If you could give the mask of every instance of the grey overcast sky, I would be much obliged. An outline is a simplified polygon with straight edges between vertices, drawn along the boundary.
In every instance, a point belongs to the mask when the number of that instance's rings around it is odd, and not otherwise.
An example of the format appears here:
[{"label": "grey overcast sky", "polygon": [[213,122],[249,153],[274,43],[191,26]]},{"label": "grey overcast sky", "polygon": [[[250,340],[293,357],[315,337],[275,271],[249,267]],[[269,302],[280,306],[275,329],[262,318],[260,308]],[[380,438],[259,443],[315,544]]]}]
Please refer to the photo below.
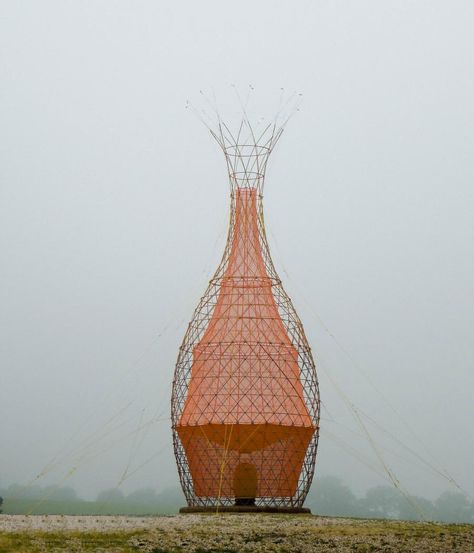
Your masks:
[{"label": "grey overcast sky", "polygon": [[[0,15],[0,486],[28,481],[54,460],[37,483],[71,484],[86,497],[120,483],[125,492],[147,485],[159,489],[177,484],[168,422],[170,385],[178,348],[193,310],[223,250],[227,220],[228,187],[223,156],[203,125],[185,109],[186,99],[201,103],[200,89],[228,91],[231,82],[244,91],[250,82],[256,88],[255,112],[276,101],[280,88],[304,93],[301,112],[292,119],[269,162],[265,192],[266,221],[275,264],[305,326],[318,366],[324,405],[317,475],[336,474],[357,490],[386,482],[381,464],[331,383],[335,381],[356,406],[433,465],[447,469],[467,492],[474,494],[473,456],[474,200],[474,4],[471,0],[247,1],[1,0]],[[451,486],[370,421],[365,419],[386,460],[409,492],[432,497]]]}]

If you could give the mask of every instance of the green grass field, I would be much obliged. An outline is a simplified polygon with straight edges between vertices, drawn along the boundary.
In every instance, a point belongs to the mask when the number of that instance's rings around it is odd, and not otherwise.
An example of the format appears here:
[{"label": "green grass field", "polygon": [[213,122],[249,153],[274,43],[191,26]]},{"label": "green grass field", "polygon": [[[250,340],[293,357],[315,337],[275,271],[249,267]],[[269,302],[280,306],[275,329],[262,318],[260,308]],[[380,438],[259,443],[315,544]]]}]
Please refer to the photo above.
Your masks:
[{"label": "green grass field", "polygon": [[31,499],[18,499],[14,500],[9,500],[5,503],[3,511],[5,514],[18,515],[23,515],[27,514],[36,515],[62,514],[65,515],[129,515],[133,516],[148,515],[161,515],[177,513],[178,509],[177,505],[169,505],[165,504],[153,505],[129,502],[125,504],[118,502],[102,502],[77,500],[79,501],[49,499],[46,501]]}]

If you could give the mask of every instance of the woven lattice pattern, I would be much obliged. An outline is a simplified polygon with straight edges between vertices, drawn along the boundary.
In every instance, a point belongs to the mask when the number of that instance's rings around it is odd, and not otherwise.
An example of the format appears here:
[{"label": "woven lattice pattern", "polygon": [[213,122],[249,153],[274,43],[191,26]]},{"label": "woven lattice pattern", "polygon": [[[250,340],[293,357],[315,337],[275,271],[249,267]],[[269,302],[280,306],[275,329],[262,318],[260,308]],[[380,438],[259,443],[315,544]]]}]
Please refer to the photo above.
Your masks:
[{"label": "woven lattice pattern", "polygon": [[231,215],[228,239],[222,261],[204,296],[197,307],[180,349],[173,386],[172,413],[175,452],[182,485],[189,505],[225,505],[248,500],[257,504],[301,506],[308,491],[314,470],[318,437],[319,411],[319,392],[314,362],[300,321],[277,275],[270,257],[263,224],[262,193],[265,167],[275,138],[262,145],[229,145],[222,134],[220,142],[226,155],[231,185]]}]

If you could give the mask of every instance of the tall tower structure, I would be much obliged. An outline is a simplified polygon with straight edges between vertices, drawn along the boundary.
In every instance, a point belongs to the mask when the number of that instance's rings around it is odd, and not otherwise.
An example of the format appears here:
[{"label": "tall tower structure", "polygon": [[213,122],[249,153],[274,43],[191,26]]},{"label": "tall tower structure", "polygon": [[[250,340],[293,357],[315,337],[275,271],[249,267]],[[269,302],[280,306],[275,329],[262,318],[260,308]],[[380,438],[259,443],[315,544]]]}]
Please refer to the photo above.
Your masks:
[{"label": "tall tower structure", "polygon": [[231,197],[230,219],[227,241],[222,259],[195,311],[180,348],[174,376],[171,408],[174,449],[181,484],[188,503],[188,509],[301,510],[314,474],[319,431],[320,404],[318,383],[314,360],[300,320],[278,276],[272,261],[265,232],[263,209],[263,192],[268,159],[284,128],[275,121],[258,134],[244,112],[240,125],[234,133],[220,118],[215,129],[209,129],[224,153],[228,171]]}]

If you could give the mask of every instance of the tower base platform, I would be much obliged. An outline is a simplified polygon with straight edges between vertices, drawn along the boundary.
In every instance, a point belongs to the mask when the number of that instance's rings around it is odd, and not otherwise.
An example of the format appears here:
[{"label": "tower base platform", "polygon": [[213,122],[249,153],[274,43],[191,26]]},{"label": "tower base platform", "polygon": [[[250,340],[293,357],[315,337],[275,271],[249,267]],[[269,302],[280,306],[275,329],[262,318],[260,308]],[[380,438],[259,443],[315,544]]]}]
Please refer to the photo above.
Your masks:
[{"label": "tower base platform", "polygon": [[238,505],[240,506],[231,505],[229,506],[188,506],[180,508],[179,513],[182,514],[210,513],[263,513],[286,514],[311,514],[311,510],[309,508],[299,507],[288,507],[266,506],[252,506]]}]

